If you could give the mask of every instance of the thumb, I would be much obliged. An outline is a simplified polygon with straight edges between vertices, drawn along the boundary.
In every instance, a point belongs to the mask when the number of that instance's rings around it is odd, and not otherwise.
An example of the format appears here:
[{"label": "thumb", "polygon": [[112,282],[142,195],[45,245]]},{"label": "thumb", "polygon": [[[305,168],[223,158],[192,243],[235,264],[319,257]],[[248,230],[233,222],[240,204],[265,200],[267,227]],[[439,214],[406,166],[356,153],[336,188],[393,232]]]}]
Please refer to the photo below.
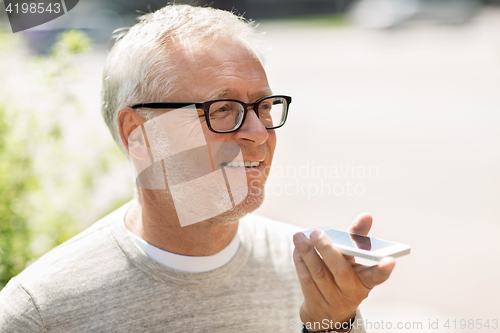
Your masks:
[{"label": "thumb", "polygon": [[373,219],[371,215],[367,213],[363,213],[356,217],[354,221],[353,221],[348,229],[348,232],[356,234],[364,235],[366,236],[370,230],[372,225]]}]

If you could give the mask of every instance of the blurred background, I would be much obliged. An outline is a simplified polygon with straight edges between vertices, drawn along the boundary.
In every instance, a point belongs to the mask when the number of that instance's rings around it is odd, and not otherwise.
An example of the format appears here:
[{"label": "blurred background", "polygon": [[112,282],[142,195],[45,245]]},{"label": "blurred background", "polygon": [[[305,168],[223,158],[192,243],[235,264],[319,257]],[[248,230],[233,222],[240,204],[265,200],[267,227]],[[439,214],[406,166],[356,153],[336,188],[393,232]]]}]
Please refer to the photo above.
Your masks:
[{"label": "blurred background", "polygon": [[[264,63],[274,92],[294,97],[286,126],[278,130],[278,146],[271,176],[266,187],[267,199],[258,213],[307,228],[323,225],[345,230],[357,215],[366,211],[375,216],[371,236],[412,245],[412,254],[397,259],[396,269],[388,282],[374,289],[361,308],[370,332],[390,332],[387,323],[403,323],[405,332],[446,332],[497,331],[500,318],[499,258],[500,214],[500,1],[459,0],[248,0],[234,1],[190,2],[236,11],[257,22],[267,45]],[[3,7],[0,3],[0,221],[0,288],[34,259],[132,198],[132,180],[126,161],[115,146],[100,114],[100,94],[102,70],[114,28],[133,25],[138,12],[147,12],[161,7],[160,1],[82,1],[66,15],[28,31],[12,34]]]}]

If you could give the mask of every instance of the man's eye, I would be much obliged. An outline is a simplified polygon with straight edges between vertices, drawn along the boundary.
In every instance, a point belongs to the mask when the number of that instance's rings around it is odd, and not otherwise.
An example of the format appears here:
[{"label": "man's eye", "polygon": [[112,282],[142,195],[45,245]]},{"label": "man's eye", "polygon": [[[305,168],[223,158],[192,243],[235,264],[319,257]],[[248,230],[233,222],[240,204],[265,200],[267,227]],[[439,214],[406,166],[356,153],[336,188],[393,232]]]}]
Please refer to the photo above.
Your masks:
[{"label": "man's eye", "polygon": [[215,112],[212,113],[223,113],[229,111],[227,106],[222,106],[224,107],[221,107],[213,111]]},{"label": "man's eye", "polygon": [[232,109],[231,105],[225,104],[223,105],[213,105],[209,113],[210,113],[210,117],[223,117],[227,115],[231,112],[233,108]]},{"label": "man's eye", "polygon": [[259,110],[262,111],[268,111],[272,109],[272,107],[271,103],[263,103],[259,105]]}]

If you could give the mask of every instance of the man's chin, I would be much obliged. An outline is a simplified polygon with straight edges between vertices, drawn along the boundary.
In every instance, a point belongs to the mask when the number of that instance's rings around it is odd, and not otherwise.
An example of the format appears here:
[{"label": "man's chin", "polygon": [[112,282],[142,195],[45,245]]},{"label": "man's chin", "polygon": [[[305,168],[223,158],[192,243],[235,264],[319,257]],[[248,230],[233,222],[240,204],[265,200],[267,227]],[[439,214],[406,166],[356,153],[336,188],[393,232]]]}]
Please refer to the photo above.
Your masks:
[{"label": "man's chin", "polygon": [[[231,188],[231,193],[229,194],[226,186],[212,187],[210,192],[204,189],[193,190],[175,193],[177,205],[174,202],[171,191],[159,190],[148,190],[140,189],[142,201],[154,203],[155,208],[165,210],[176,211],[181,226],[199,223],[210,225],[216,225],[236,223],[241,218],[259,208],[262,204],[264,200],[264,190],[259,187],[251,185],[248,185],[237,188]],[[192,203],[194,198],[198,199],[195,204],[191,204],[178,206],[179,203]],[[189,221],[195,222],[183,223],[180,221]],[[214,216],[209,218],[203,218],[207,216]],[[235,203],[234,208],[231,203]],[[209,192],[210,195],[205,194]]]},{"label": "man's chin", "polygon": [[239,222],[237,221],[242,218],[248,214],[258,209],[262,204],[264,200],[264,190],[250,186],[248,188],[249,191],[244,199],[233,208],[225,212],[205,221],[211,224],[219,224],[223,223],[228,224]]}]

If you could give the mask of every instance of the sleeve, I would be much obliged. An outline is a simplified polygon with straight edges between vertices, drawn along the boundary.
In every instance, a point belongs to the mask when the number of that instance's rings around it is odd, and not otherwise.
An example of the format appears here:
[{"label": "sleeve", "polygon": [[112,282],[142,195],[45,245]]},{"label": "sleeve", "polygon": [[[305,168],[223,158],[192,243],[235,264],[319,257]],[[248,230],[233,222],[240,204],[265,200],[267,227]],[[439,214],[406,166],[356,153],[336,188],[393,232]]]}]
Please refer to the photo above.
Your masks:
[{"label": "sleeve", "polygon": [[[351,328],[347,331],[339,331],[337,332],[354,333],[366,333],[365,327],[364,326],[364,322],[360,312],[359,308],[358,308],[355,315],[354,320],[351,320],[351,324],[352,324]],[[322,332],[329,333],[335,333],[338,331],[334,330],[330,330],[332,331],[321,331],[318,333]],[[303,333],[307,333],[309,332],[303,324],[303,328],[302,331]]]},{"label": "sleeve", "polygon": [[9,283],[0,291],[0,333],[14,332],[25,333],[47,332],[44,326],[39,312],[34,302],[31,297],[21,285],[12,278]]},{"label": "sleeve", "polygon": [[364,321],[360,311],[359,308],[358,308],[356,312],[355,320],[354,322],[351,330],[350,333],[366,333],[366,331],[364,325]]}]

